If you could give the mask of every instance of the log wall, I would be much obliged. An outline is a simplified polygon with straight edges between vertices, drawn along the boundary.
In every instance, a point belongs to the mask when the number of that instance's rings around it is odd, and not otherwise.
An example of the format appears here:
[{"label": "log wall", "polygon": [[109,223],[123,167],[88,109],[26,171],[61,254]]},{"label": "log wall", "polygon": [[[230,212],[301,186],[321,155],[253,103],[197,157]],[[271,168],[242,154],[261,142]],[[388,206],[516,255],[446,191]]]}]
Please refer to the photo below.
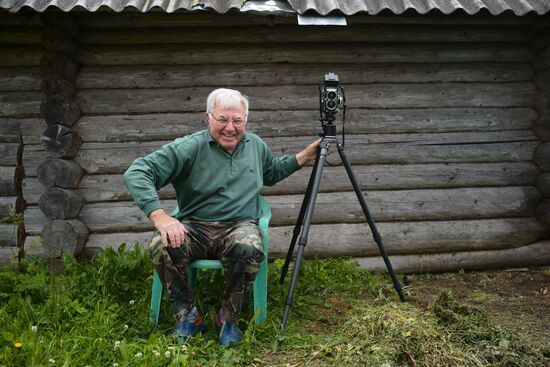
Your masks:
[{"label": "log wall", "polygon": [[[265,138],[275,155],[295,153],[318,136],[318,87],[327,71],[338,73],[347,96],[346,149],[391,258],[397,271],[426,271],[426,263],[439,264],[429,270],[507,266],[518,252],[523,266],[540,262],[550,225],[544,220],[547,175],[548,147],[543,138],[546,96],[540,86],[548,77],[544,61],[549,51],[535,47],[541,44],[531,20],[515,17],[348,17],[349,27],[298,27],[294,18],[274,18],[249,15],[123,14],[73,14],[79,28],[75,94],[63,117],[73,117],[77,106],[82,116],[69,128],[82,142],[72,161],[84,170],[77,188],[85,203],[77,217],[91,231],[83,251],[90,256],[107,246],[148,242],[153,228],[146,217],[133,205],[120,176],[135,158],[150,153],[170,140],[206,127],[203,113],[208,92],[217,87],[234,87],[251,97],[251,112],[247,128]],[[307,257],[343,255],[358,257],[367,268],[378,268],[378,253],[337,154],[331,154],[323,177],[306,253]],[[40,238],[50,220],[40,207],[45,190],[39,177],[44,175],[48,153],[39,142],[45,127],[28,118],[20,122],[25,148],[22,158],[26,173],[22,190],[29,205],[25,213],[27,254],[45,254]],[[276,186],[262,190],[274,213],[270,232],[270,256],[284,257],[311,168],[306,167]],[[9,92],[0,114],[16,114],[27,110],[33,99],[22,102],[18,91]],[[168,187],[159,192],[168,209],[173,207],[175,195]],[[68,75],[75,72],[75,65],[66,62],[61,69]],[[52,107],[60,103],[49,98]]]},{"label": "log wall", "polygon": [[27,125],[36,126],[39,121],[39,107],[41,96],[40,54],[42,49],[40,38],[40,21],[35,17],[29,18],[18,15],[9,15],[3,10],[0,14],[0,23],[2,27],[2,32],[0,38],[0,218],[0,265],[15,264],[22,255],[22,248],[26,233],[22,217],[25,207],[25,201],[23,195],[23,185],[24,169],[22,157],[25,146],[22,137],[22,126]]}]

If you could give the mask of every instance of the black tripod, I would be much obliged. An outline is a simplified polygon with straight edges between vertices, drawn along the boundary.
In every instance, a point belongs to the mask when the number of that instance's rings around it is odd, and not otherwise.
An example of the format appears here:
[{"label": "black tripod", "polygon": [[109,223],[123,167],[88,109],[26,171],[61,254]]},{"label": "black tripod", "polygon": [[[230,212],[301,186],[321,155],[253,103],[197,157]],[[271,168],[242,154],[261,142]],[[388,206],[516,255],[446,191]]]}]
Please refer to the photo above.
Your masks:
[{"label": "black tripod", "polygon": [[316,199],[326,158],[331,147],[336,144],[338,151],[363,211],[376,243],[390,275],[395,289],[400,297],[401,301],[406,301],[401,286],[396,276],[390,261],[383,245],[381,236],[371,216],[364,197],[358,184],[346,155],[343,145],[338,143],[336,136],[336,126],[330,121],[322,121],[323,130],[319,153],[318,152],[301,207],[297,222],[294,228],[293,235],[281,275],[280,282],[283,283],[293,254],[296,241],[300,234],[298,252],[293,270],[293,274],[285,304],[285,308],[282,320],[282,327],[284,332],[289,312],[293,302],[293,297],[299,274],[299,270],[307,241],[308,234],[312,219]]}]

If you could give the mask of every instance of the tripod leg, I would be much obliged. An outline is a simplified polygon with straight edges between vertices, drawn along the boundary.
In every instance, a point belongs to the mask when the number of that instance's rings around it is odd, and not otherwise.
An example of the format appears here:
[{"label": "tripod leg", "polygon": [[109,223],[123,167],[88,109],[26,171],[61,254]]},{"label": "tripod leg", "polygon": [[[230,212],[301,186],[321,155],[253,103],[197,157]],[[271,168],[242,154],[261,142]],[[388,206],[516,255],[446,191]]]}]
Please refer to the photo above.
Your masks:
[{"label": "tripod leg", "polygon": [[307,210],[305,215],[305,219],[299,241],[298,253],[296,259],[292,277],[287,297],[285,303],[284,313],[282,319],[282,330],[285,330],[290,308],[293,302],[293,297],[299,274],[299,270],[302,260],[303,255],[307,242],[307,238],[312,219],[316,199],[320,183],[325,160],[331,143],[327,141],[322,141],[316,169],[307,205]]},{"label": "tripod leg", "polygon": [[297,220],[296,224],[293,231],[293,236],[288,250],[286,259],[281,271],[280,284],[283,284],[285,278],[288,271],[289,265],[292,259],[293,254],[296,241],[300,233],[304,217],[307,207],[307,203],[309,203],[312,187],[319,162],[319,154],[318,154],[315,161],[308,183],[306,191]]},{"label": "tripod leg", "polygon": [[393,283],[394,287],[398,294],[400,299],[404,302],[405,298],[400,284],[393,269],[392,265],[383,245],[381,236],[371,215],[365,199],[359,186],[357,183],[356,179],[345,153],[344,147],[340,144],[338,144],[338,152],[344,164],[347,173],[366,218],[374,239],[377,244],[380,253],[385,263]]}]

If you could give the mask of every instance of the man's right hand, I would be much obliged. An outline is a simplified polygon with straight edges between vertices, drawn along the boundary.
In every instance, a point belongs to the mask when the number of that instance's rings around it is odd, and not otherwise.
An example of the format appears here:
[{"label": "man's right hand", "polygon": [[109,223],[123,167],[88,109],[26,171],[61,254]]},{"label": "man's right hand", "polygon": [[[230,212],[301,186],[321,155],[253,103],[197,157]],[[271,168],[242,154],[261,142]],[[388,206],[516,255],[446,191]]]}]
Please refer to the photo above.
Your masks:
[{"label": "man's right hand", "polygon": [[183,225],[176,219],[167,214],[163,209],[158,209],[150,213],[149,217],[153,224],[160,233],[161,235],[163,247],[167,247],[178,248],[184,242],[185,234],[185,230]]}]

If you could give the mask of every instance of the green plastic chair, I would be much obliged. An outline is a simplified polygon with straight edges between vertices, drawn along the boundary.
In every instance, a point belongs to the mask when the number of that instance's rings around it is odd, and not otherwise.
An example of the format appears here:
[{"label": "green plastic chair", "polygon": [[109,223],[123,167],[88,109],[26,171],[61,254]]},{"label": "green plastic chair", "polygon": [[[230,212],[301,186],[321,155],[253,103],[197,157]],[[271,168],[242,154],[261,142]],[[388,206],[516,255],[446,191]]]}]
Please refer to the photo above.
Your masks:
[{"label": "green plastic chair", "polygon": [[[260,201],[262,216],[259,220],[259,225],[263,240],[263,252],[265,256],[263,261],[260,266],[259,270],[253,285],[253,297],[255,320],[256,324],[261,323],[265,318],[267,314],[267,289],[268,267],[268,228],[271,217],[271,211],[267,203],[263,197],[260,197]],[[152,288],[152,292],[150,314],[150,322],[156,326],[158,323],[163,290],[163,285],[156,271],[154,271]],[[188,267],[188,273],[189,283],[192,288],[195,288],[197,281],[197,273],[198,269],[224,269],[220,260],[197,260],[190,263]]]}]

